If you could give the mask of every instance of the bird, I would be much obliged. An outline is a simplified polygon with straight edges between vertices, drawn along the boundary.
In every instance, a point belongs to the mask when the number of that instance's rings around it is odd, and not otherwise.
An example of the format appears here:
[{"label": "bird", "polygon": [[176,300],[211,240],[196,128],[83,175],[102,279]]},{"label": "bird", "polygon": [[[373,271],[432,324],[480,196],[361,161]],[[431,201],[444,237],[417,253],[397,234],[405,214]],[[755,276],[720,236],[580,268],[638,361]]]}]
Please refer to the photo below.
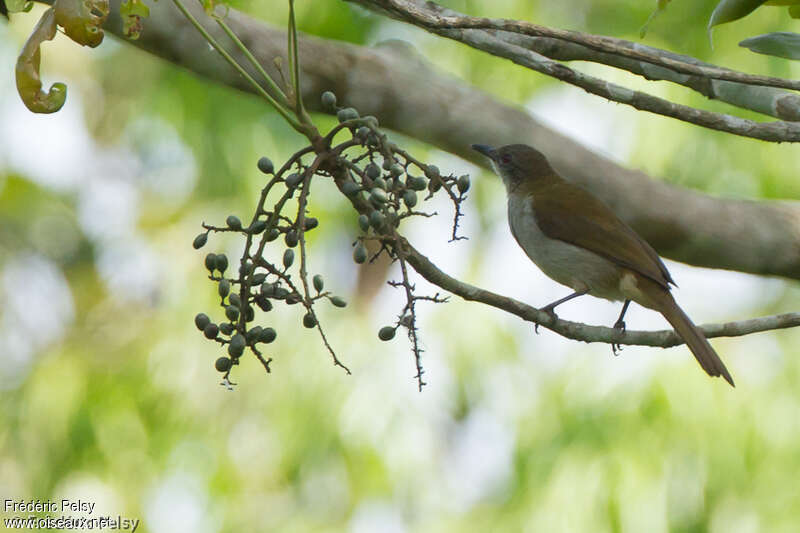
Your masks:
[{"label": "bird", "polygon": [[530,259],[545,274],[556,282],[571,288],[574,292],[541,308],[554,318],[556,306],[585,294],[609,300],[625,302],[614,328],[625,331],[624,317],[631,301],[661,313],[687,345],[704,371],[712,377],[722,376],[731,386],[735,386],[730,373],[702,332],[679,306],[670,292],[675,282],[655,250],[628,225],[619,218],[610,207],[584,188],[566,180],[553,169],[544,154],[532,147],[522,144],[514,144],[495,148],[482,144],[472,144],[473,149],[489,158],[495,171],[501,178],[506,188],[508,203],[508,223],[514,238]]}]

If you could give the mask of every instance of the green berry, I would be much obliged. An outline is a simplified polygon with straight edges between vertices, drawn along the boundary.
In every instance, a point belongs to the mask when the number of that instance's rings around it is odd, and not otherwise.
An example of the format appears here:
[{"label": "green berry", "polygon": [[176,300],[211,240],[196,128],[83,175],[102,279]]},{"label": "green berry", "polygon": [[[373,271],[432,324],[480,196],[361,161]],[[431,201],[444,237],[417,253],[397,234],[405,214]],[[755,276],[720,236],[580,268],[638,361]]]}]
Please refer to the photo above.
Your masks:
[{"label": "green berry", "polygon": [[211,321],[209,317],[204,313],[198,313],[195,317],[195,324],[198,330],[202,331]]},{"label": "green berry", "polygon": [[312,312],[309,312],[303,316],[303,323],[304,327],[308,328],[312,328],[316,326],[317,322],[316,318]]},{"label": "green berry", "polygon": [[252,345],[257,342],[260,337],[262,330],[262,326],[255,326],[249,329],[245,334],[245,338],[248,345]]},{"label": "green berry", "polygon": [[242,307],[241,306],[241,300],[239,294],[235,293],[231,294],[230,295],[229,300],[230,304],[238,308]]},{"label": "green berry", "polygon": [[203,332],[204,336],[209,339],[212,340],[216,338],[219,332],[219,328],[215,323],[210,323],[205,326]]},{"label": "green berry", "polygon": [[354,135],[354,137],[361,141],[362,143],[365,142],[370,132],[369,128],[368,128],[364,126],[360,126],[356,131]]},{"label": "green berry", "polygon": [[370,194],[370,199],[373,203],[380,204],[385,203],[388,199],[386,193],[383,189],[379,188],[373,188]]},{"label": "green berry", "polygon": [[303,177],[300,173],[292,173],[286,178],[285,183],[289,189],[294,189],[302,181]]},{"label": "green berry", "polygon": [[314,217],[306,217],[304,220],[304,230],[306,231],[310,231],[317,227],[319,223],[318,219]]},{"label": "green berry", "polygon": [[[228,346],[228,353],[232,358],[236,358],[240,357],[243,353],[244,351],[244,347],[239,348],[238,345],[236,346],[231,343]],[[241,334],[236,334],[239,335]]]},{"label": "green berry", "polygon": [[239,271],[240,276],[247,276],[251,274],[254,270],[254,265],[252,261],[248,259],[242,264],[240,264]]},{"label": "green berry", "polygon": [[265,281],[267,274],[262,272],[259,272],[253,276],[251,282],[251,286],[259,285],[263,283]]},{"label": "green berry", "polygon": [[380,188],[381,189],[385,191],[388,190],[387,181],[380,177],[375,179],[373,183],[374,187]]},{"label": "green berry", "polygon": [[271,242],[277,239],[280,234],[280,230],[276,228],[271,228],[267,234],[266,238],[267,242]]},{"label": "green berry", "polygon": [[273,307],[272,304],[267,297],[263,296],[258,296],[255,300],[257,304],[262,311],[267,312],[271,311]]},{"label": "green berry", "polygon": [[274,171],[274,167],[272,161],[267,157],[261,157],[258,161],[257,166],[260,171],[265,174],[272,174]]},{"label": "green berry", "polygon": [[388,171],[395,163],[394,159],[388,158],[390,159],[384,159],[382,165],[383,169]]},{"label": "green berry", "polygon": [[335,306],[341,308],[343,308],[347,306],[347,302],[345,300],[338,296],[334,296],[330,298],[331,303]]},{"label": "green berry", "polygon": [[414,207],[417,203],[417,194],[412,190],[406,190],[403,194],[402,198],[406,206],[410,209]]},{"label": "green berry", "polygon": [[224,254],[218,254],[216,257],[216,268],[222,273],[224,273],[228,266],[228,257]]},{"label": "green berry", "polygon": [[206,255],[204,262],[206,267],[209,271],[213,273],[213,272],[217,267],[218,261],[218,257],[215,253],[210,253]]},{"label": "green berry", "polygon": [[230,293],[230,283],[228,279],[222,279],[220,280],[218,288],[218,292],[221,297],[224,298]]},{"label": "green berry", "polygon": [[352,181],[346,181],[342,186],[342,191],[346,196],[351,197],[355,196],[360,190],[360,186],[356,183]]},{"label": "green berry", "polygon": [[317,292],[321,292],[324,288],[324,281],[322,276],[318,274],[313,277],[312,281],[314,287]]},{"label": "green berry", "polygon": [[361,264],[365,262],[367,258],[367,251],[363,243],[359,242],[355,247],[353,254],[353,258],[356,263]]},{"label": "green berry", "polygon": [[391,174],[396,177],[402,175],[405,171],[401,165],[395,163],[389,169]]},{"label": "green berry", "polygon": [[470,187],[470,180],[469,175],[463,175],[458,178],[457,183],[457,188],[462,194],[467,192]]},{"label": "green berry", "polygon": [[266,221],[262,220],[256,220],[249,228],[249,233],[256,235],[262,233],[266,228]]},{"label": "green berry", "polygon": [[438,168],[434,165],[428,165],[425,169],[425,175],[430,179],[432,179],[440,176],[440,172]]},{"label": "green berry", "polygon": [[232,321],[236,321],[239,316],[239,308],[233,305],[229,305],[225,307],[225,314],[228,319]]},{"label": "green berry", "polygon": [[440,179],[433,179],[429,181],[428,186],[428,190],[432,193],[436,193],[441,188],[442,184]]},{"label": "green berry", "polygon": [[392,326],[385,326],[379,330],[378,336],[380,340],[384,341],[388,341],[394,338],[395,334],[396,328]]},{"label": "green berry", "polygon": [[321,96],[321,101],[324,108],[328,110],[334,110],[336,106],[337,99],[334,93],[330,91],[324,91]]},{"label": "green berry", "polygon": [[373,180],[377,179],[380,176],[381,172],[380,168],[374,163],[369,163],[365,169],[365,172],[368,177]]},{"label": "green berry", "polygon": [[286,297],[285,300],[288,305],[293,305],[298,303],[302,300],[302,296],[297,292],[291,292],[293,293],[289,293]]},{"label": "green berry", "polygon": [[299,240],[297,230],[291,229],[286,233],[285,240],[286,245],[291,248],[297,246]]},{"label": "green berry", "polygon": [[225,357],[221,357],[216,360],[215,365],[216,370],[222,373],[227,372],[231,368],[232,362],[230,358]]},{"label": "green berry", "polygon": [[283,257],[283,264],[285,268],[289,268],[293,264],[295,255],[293,250],[290,248],[285,250]]},{"label": "green berry", "polygon": [[243,227],[241,221],[236,215],[231,215],[226,218],[226,223],[229,228],[235,230],[239,230]]},{"label": "green berry", "polygon": [[207,231],[206,233],[202,233],[197,235],[193,242],[193,248],[195,249],[199,249],[203,247],[207,242],[208,236]]},{"label": "green berry", "polygon": [[244,312],[246,322],[251,322],[254,320],[255,316],[255,312],[252,306],[248,305],[245,309],[245,314]]},{"label": "green berry", "polygon": [[268,344],[272,342],[276,339],[277,334],[275,330],[271,327],[267,327],[262,330],[258,341],[263,343]]},{"label": "green berry", "polygon": [[230,323],[223,323],[219,325],[219,329],[222,334],[226,335],[230,335],[233,333],[234,329],[234,325]]},{"label": "green berry", "polygon": [[408,188],[417,191],[422,191],[426,189],[427,185],[425,178],[416,176],[409,176],[406,183]]},{"label": "green berry", "polygon": [[358,218],[358,223],[360,228],[365,232],[369,229],[369,218],[366,214],[361,214]]},{"label": "green berry", "polygon": [[341,122],[345,122],[345,121],[357,119],[359,115],[356,109],[351,107],[350,107],[339,110],[337,113],[337,119]]},{"label": "green berry", "polygon": [[373,228],[378,229],[384,224],[386,218],[384,214],[377,210],[371,212],[369,219],[370,224]]}]

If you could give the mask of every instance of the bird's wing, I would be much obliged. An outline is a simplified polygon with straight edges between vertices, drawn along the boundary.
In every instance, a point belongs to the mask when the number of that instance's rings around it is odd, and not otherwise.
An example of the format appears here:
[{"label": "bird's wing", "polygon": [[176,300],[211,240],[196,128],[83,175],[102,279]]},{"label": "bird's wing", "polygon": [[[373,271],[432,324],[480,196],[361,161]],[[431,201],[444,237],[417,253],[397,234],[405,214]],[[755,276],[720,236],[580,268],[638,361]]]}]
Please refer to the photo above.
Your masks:
[{"label": "bird's wing", "polygon": [[[537,222],[542,232],[549,237],[561,240],[593,252],[619,265],[630,269],[652,280],[669,290],[669,283],[675,284],[666,267],[652,247],[631,228],[617,217],[615,213],[604,203],[583,189],[567,182],[560,182],[549,186],[557,189],[541,195],[534,193],[531,197]],[[579,213],[574,208],[575,204],[582,206]],[[563,213],[570,213],[567,218]]]}]

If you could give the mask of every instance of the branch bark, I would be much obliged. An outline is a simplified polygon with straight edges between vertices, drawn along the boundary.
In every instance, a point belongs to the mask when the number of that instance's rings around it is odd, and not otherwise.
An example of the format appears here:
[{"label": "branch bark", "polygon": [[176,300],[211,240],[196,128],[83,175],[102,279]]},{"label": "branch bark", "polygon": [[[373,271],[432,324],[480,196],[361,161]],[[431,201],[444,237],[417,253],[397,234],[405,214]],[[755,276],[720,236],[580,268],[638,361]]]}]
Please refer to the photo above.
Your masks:
[{"label": "branch bark", "polygon": [[515,21],[502,21],[464,16],[442,16],[437,13],[435,3],[416,0],[346,0],[384,13],[427,30],[511,61],[525,67],[581,88],[590,93],[618,103],[629,105],[637,109],[669,117],[711,129],[751,138],[775,142],[800,142],[800,124],[788,121],[758,122],[727,114],[708,111],[672,102],[641,91],[637,91],[582,73],[497,35],[497,31],[511,32],[529,36],[558,35],[560,39],[585,46],[601,52],[614,53],[624,58],[644,60],[661,68],[668,65],[696,75],[701,72],[710,80],[714,77],[748,84],[767,83],[773,86],[795,87],[795,82],[760,76],[754,76],[718,68],[707,68],[620,46],[605,38],[551,29]]},{"label": "branch bark", "polygon": [[[517,142],[532,144],[548,155],[559,172],[600,196],[664,256],[695,265],[800,279],[800,204],[792,202],[733,200],[713,197],[649,179],[644,173],[624,168],[537,122],[523,110],[504,103],[458,80],[435,71],[409,47],[397,45],[368,48],[306,36],[299,42],[304,96],[310,110],[321,111],[319,96],[323,90],[334,90],[341,101],[358,108],[361,113],[376,115],[385,126],[482,165],[486,163],[468,148],[476,141],[499,145]],[[243,80],[215,54],[169,2],[154,3],[140,40],[131,43],[210,80],[243,90],[249,90]],[[273,69],[273,57],[285,57],[286,32],[266,25],[231,9],[227,21],[268,70]],[[112,12],[105,29],[120,36],[119,0],[112,0]],[[223,42],[228,42],[215,23],[205,26]],[[189,8],[198,14],[203,11],[193,3]]]}]

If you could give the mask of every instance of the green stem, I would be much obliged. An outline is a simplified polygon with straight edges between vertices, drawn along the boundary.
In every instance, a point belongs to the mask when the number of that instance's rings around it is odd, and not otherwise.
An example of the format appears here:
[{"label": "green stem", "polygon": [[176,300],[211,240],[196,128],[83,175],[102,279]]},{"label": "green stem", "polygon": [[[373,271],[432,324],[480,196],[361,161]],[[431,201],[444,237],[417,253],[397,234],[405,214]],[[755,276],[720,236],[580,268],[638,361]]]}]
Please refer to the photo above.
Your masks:
[{"label": "green stem", "polygon": [[243,76],[261,96],[265,98],[294,129],[307,136],[307,127],[300,123],[298,119],[291,115],[287,109],[278,102],[258,83],[250,76],[228,52],[222,48],[214,38],[197,20],[188,10],[180,0],[173,0],[176,6],[192,24],[229,64]]},{"label": "green stem", "polygon": [[220,18],[214,17],[217,23],[235,44],[239,50],[243,53],[257,71],[261,74],[272,91],[279,96],[281,105],[288,108],[290,103],[281,89],[268,74],[259,62],[224,21]]},{"label": "green stem", "polygon": [[293,88],[295,96],[296,112],[297,116],[302,122],[307,116],[303,104],[300,86],[299,75],[299,63],[297,41],[297,33],[294,9],[294,0],[289,0],[289,18],[288,43],[291,74]]}]

